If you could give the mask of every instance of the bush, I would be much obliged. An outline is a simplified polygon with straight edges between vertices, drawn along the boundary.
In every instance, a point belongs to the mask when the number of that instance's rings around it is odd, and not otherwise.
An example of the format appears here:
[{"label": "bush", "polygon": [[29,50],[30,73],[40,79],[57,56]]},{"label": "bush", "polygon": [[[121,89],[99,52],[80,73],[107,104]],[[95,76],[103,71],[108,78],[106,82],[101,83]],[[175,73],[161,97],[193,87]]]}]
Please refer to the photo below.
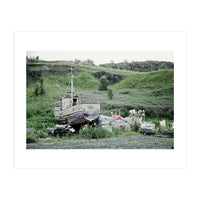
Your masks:
[{"label": "bush", "polygon": [[45,130],[39,129],[41,130],[36,131],[32,131],[26,134],[26,142],[29,143],[33,143],[37,142],[37,139],[40,138],[47,138],[48,136],[48,135]]},{"label": "bush", "polygon": [[34,96],[38,96],[39,92],[39,88],[37,83],[34,90]]},{"label": "bush", "polygon": [[41,130],[37,131],[37,137],[40,138],[47,138],[48,136],[48,135],[44,130]]},{"label": "bush", "polygon": [[26,142],[29,143],[34,143],[38,140],[37,139],[34,133],[32,132],[28,133],[26,135]]},{"label": "bush", "polygon": [[43,79],[42,77],[40,80],[40,95],[43,95],[44,93]]},{"label": "bush", "polygon": [[39,82],[40,82],[40,86],[38,86],[38,83],[36,83],[34,91],[34,96],[43,95],[45,93],[44,89],[43,78],[41,78]]},{"label": "bush", "polygon": [[118,136],[123,134],[125,132],[119,129],[114,129],[113,127],[113,132],[115,136]]},{"label": "bush", "polygon": [[88,128],[80,130],[81,131],[79,133],[80,137],[87,139],[96,139],[103,138],[107,138],[111,136],[111,133],[108,131],[100,127],[95,128],[97,127],[93,128]]},{"label": "bush", "polygon": [[107,90],[108,84],[109,86],[109,80],[105,77],[107,76],[102,76],[100,79],[99,91],[100,90]]},{"label": "bush", "polygon": [[110,100],[112,100],[113,96],[113,94],[111,89],[108,89],[108,90],[107,94]]},{"label": "bush", "polygon": [[147,117],[156,118],[165,118],[173,120],[174,118],[174,109],[172,108],[166,108],[168,107],[163,108],[159,107],[152,107],[152,106],[148,108],[145,108],[145,114]]}]

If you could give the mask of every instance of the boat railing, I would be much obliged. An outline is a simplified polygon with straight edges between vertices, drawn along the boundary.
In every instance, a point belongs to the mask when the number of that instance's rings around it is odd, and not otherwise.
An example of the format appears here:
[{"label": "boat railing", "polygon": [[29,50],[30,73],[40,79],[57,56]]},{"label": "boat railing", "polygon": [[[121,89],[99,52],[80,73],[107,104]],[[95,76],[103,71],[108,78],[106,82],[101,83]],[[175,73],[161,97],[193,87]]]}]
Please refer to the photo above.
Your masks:
[{"label": "boat railing", "polygon": [[62,102],[60,100],[59,102],[55,102],[54,105],[56,107],[61,107],[62,106]]}]

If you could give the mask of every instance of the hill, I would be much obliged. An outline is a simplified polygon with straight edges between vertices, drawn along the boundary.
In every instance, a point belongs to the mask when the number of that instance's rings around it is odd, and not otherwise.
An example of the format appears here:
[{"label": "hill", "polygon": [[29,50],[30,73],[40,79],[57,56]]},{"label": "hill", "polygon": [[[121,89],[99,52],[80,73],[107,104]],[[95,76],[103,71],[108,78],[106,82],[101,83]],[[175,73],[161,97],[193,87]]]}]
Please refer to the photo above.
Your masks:
[{"label": "hill", "polygon": [[112,86],[112,89],[124,89],[143,88],[160,88],[164,87],[173,86],[174,82],[174,70],[161,70],[157,71],[143,74],[133,74],[128,76],[123,80],[116,84]]},{"label": "hill", "polygon": [[126,70],[138,72],[147,72],[159,70],[168,69],[174,69],[174,64],[173,62],[159,61],[134,61],[130,62],[124,61],[126,62],[116,63],[109,63],[103,64],[100,66],[112,69],[122,70]]},{"label": "hill", "polygon": [[[92,103],[101,102],[101,113],[103,114],[110,115],[111,111],[115,113],[119,113],[123,116],[127,116],[130,109],[145,109],[148,117],[162,117],[173,119],[174,93],[173,86],[174,74],[173,70],[160,70],[152,72],[141,73],[129,72],[125,70],[114,70],[96,66],[84,66],[62,62],[41,62],[27,64],[27,127],[32,127],[36,129],[42,129],[42,122],[45,121],[47,126],[54,126],[56,123],[53,113],[54,106],[54,102],[59,101],[61,96],[65,94],[70,72],[71,66],[73,67],[75,94],[78,95],[82,103]],[[107,95],[107,91],[98,91],[99,83],[99,78],[102,74],[110,77],[113,81],[109,87],[114,93],[113,99],[109,99]],[[35,91],[38,86],[40,87],[41,77],[44,85],[44,94],[40,95],[35,95]]]}]

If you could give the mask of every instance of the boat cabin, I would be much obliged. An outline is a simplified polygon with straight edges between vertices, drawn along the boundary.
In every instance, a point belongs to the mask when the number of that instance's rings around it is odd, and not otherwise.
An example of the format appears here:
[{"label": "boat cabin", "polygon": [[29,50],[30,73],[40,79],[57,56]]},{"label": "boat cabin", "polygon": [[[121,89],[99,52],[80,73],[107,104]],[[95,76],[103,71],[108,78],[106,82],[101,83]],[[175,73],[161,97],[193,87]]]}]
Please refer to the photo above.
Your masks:
[{"label": "boat cabin", "polygon": [[73,99],[70,97],[62,97],[62,107],[65,108],[74,106],[78,104],[79,103],[78,98],[78,96],[74,96]]}]

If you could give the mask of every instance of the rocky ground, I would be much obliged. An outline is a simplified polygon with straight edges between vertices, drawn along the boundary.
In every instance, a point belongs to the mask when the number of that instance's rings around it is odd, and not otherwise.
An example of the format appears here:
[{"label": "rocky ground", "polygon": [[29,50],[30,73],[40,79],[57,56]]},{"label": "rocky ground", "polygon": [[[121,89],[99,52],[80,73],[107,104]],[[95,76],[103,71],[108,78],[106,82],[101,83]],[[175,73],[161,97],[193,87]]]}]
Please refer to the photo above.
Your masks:
[{"label": "rocky ground", "polygon": [[70,139],[62,140],[64,139],[54,139],[50,138],[42,139],[38,142],[33,144],[27,144],[27,149],[173,149],[174,147],[174,138],[165,138],[154,136],[149,136],[137,135],[135,136],[129,136],[116,138],[102,139],[97,139],[99,140],[94,139],[90,140],[84,139],[78,139],[74,140]]}]

